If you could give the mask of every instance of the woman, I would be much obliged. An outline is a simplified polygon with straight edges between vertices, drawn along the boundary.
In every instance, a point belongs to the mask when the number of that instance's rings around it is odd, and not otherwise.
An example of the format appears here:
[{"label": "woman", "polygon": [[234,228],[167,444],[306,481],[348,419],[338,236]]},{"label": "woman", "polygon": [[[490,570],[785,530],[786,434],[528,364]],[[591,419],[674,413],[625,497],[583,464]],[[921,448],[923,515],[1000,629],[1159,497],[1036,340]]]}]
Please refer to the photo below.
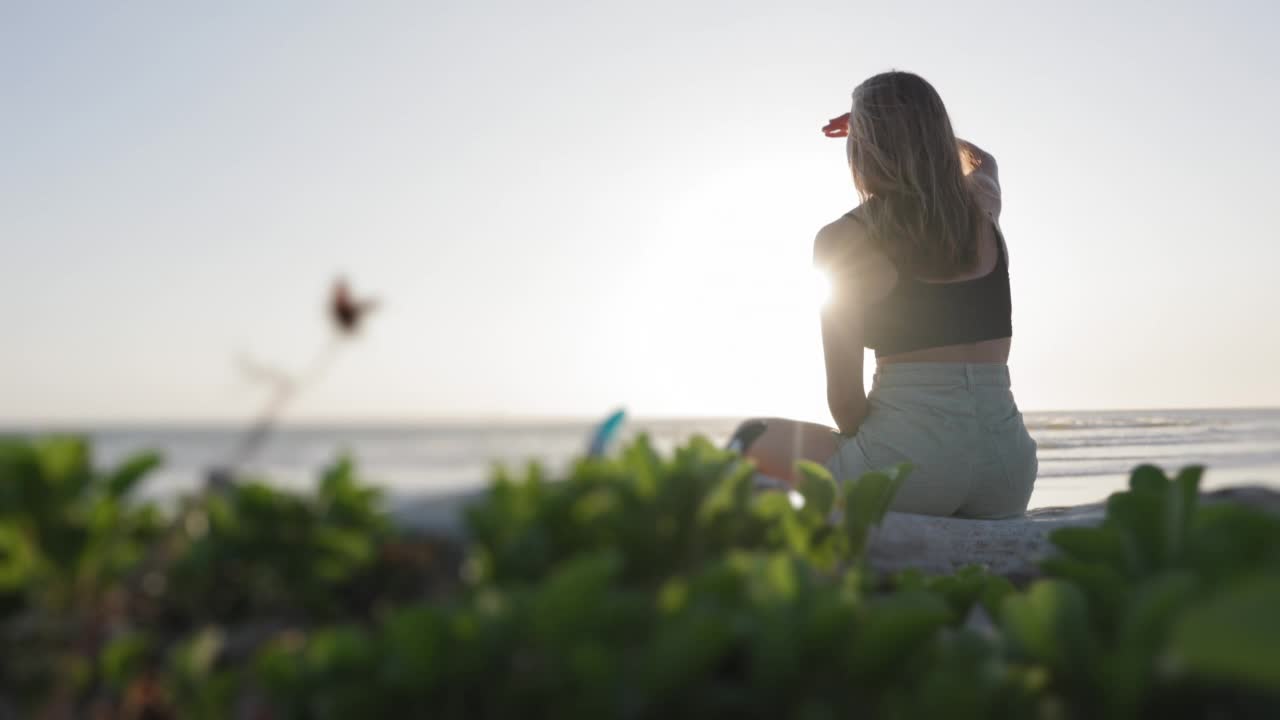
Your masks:
[{"label": "woman", "polygon": [[[853,181],[863,204],[817,233],[813,258],[831,277],[834,295],[821,316],[828,403],[839,433],[821,425],[776,419],[744,423],[733,441],[766,474],[792,483],[795,461],[806,458],[825,464],[838,480],[854,479],[869,470],[908,460],[914,467],[890,506],[893,510],[934,515],[997,518],[1024,513],[1037,471],[1036,447],[1012,398],[1007,364],[1012,332],[1007,251],[998,223],[1002,200],[995,159],[975,146],[955,137],[943,102],[930,84],[912,73],[892,72],[874,76],[854,89],[852,110],[823,129],[831,137],[845,137]],[[863,347],[876,351],[875,381],[869,395],[863,388]]]}]

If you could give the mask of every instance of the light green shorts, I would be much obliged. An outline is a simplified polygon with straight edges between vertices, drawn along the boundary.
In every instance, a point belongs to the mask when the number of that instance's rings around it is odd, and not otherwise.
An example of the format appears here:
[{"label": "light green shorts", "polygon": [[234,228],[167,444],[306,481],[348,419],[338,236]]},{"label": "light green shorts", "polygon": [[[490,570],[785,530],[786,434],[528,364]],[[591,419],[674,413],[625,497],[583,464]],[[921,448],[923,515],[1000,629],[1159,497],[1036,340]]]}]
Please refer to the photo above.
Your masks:
[{"label": "light green shorts", "polygon": [[997,518],[1021,515],[1026,510],[1037,472],[1036,444],[1027,431],[1011,393],[1008,367],[1002,364],[902,363],[878,367],[869,397],[869,413],[853,437],[842,438],[837,452],[826,465],[838,480],[851,480],[870,470],[883,468],[905,461],[915,466],[891,503],[891,510],[928,515]]}]

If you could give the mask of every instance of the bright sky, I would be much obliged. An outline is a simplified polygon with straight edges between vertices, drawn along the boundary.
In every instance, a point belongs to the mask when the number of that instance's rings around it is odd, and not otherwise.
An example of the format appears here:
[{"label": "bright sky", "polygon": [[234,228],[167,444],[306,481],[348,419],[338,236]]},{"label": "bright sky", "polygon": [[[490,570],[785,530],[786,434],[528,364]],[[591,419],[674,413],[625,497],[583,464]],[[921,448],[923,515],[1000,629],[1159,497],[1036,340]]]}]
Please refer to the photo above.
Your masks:
[{"label": "bright sky", "polygon": [[894,67],[919,72],[939,88],[959,132],[1000,159],[1014,294],[1013,372],[1016,398],[1025,410],[1280,404],[1280,247],[1274,210],[1280,181],[1279,5],[1268,2],[690,2],[472,2],[6,3],[0,6],[0,299],[6,312],[0,356],[0,421],[234,419],[253,412],[263,393],[236,369],[240,355],[293,370],[304,368],[329,333],[319,309],[327,285],[339,271],[386,302],[365,332],[293,410],[293,417],[340,419],[597,415],[622,404],[638,415],[783,415],[827,421],[816,309],[807,285],[812,234],[855,203],[841,141],[823,138],[819,126],[848,107],[849,91],[865,76]]}]

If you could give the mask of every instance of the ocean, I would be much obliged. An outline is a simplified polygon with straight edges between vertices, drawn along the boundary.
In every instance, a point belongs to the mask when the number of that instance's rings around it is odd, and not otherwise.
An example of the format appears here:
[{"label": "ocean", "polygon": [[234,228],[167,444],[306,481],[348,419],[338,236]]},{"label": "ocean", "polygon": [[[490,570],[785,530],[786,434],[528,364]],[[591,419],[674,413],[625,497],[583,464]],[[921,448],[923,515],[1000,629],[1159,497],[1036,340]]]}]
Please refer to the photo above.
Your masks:
[{"label": "ocean", "polygon": [[[1206,464],[1205,487],[1259,483],[1280,489],[1280,409],[1087,412],[1028,412],[1024,417],[1039,446],[1039,474],[1030,506],[1041,507],[1095,502],[1124,487],[1130,469],[1146,461],[1174,470],[1188,464]],[[497,462],[518,468],[533,458],[555,470],[583,451],[592,423],[551,421],[489,424],[287,425],[277,430],[248,467],[250,472],[289,487],[310,487],[318,470],[344,452],[352,453],[365,480],[382,487],[393,502],[474,489],[487,483]],[[94,440],[95,461],[107,465],[141,449],[158,449],[166,462],[143,489],[146,494],[163,500],[198,486],[209,468],[225,462],[243,429],[230,426],[175,425],[150,427],[117,426],[81,429]],[[721,445],[736,425],[737,419],[640,420],[629,422],[624,435],[647,432],[659,448],[668,449],[692,435],[701,434]]]}]

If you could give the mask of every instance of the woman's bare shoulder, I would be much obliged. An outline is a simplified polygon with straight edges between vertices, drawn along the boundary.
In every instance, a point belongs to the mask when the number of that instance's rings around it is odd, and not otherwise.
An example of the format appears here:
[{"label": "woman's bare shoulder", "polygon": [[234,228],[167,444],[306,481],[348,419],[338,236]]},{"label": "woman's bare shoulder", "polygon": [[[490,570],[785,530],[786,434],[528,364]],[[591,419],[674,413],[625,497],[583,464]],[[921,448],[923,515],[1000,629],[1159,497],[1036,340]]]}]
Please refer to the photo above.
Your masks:
[{"label": "woman's bare shoulder", "polygon": [[865,302],[875,301],[889,292],[897,280],[896,268],[886,255],[878,249],[870,237],[859,213],[859,207],[826,225],[817,233],[814,243],[814,262],[816,266],[826,271],[837,285],[856,289],[854,296]]},{"label": "woman's bare shoulder", "polygon": [[852,263],[863,262],[878,253],[871,240],[859,215],[860,206],[822,227],[815,236],[814,247],[814,263],[826,267],[842,267]]}]

